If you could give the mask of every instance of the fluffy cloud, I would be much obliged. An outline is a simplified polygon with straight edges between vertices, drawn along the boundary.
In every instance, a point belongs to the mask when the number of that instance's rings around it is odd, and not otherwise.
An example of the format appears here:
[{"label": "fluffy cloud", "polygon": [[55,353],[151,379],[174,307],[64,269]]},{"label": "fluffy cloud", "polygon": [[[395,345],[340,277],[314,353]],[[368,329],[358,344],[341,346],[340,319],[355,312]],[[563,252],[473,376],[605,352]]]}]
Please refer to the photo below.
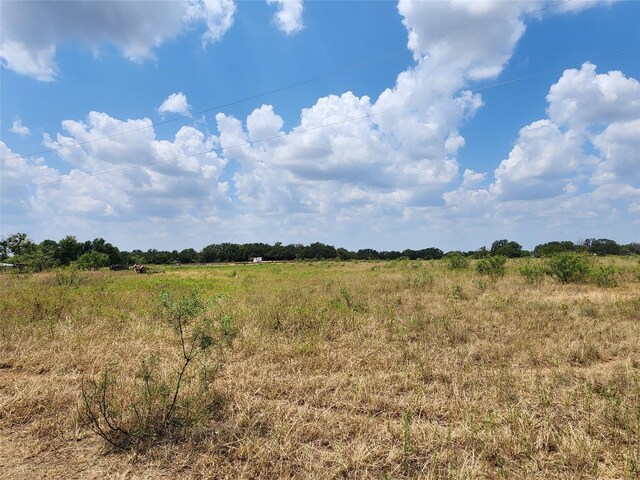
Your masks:
[{"label": "fluffy cloud", "polygon": [[[368,97],[358,97],[349,92],[339,96],[331,95],[320,99],[312,107],[303,109],[299,125],[286,134],[281,130],[283,122],[270,106],[264,105],[250,114],[244,123],[221,113],[216,117],[222,146],[227,157],[238,162],[241,168],[234,177],[238,197],[253,209],[274,212],[302,209],[308,212],[319,213],[349,208],[354,204],[379,203],[400,206],[406,203],[421,203],[437,201],[445,186],[456,179],[458,170],[457,162],[448,155],[445,143],[458,135],[456,130],[451,136],[449,129],[427,128],[423,125],[416,125],[416,138],[411,138],[411,132],[404,132],[400,142],[392,130],[388,130],[380,119],[385,114],[372,115],[373,106]],[[451,100],[460,110],[464,110],[464,104]]]},{"label": "fluffy cloud", "polygon": [[598,165],[593,177],[593,182],[599,184],[613,182],[623,182],[636,185],[640,185],[640,118],[627,122],[620,122],[609,125],[600,135],[596,136],[593,143],[601,153],[602,160]]},{"label": "fluffy cloud", "polygon": [[466,169],[463,173],[463,181],[462,186],[465,187],[473,186],[485,180],[487,173],[479,173],[474,171],[470,169]]},{"label": "fluffy cloud", "polygon": [[640,117],[640,83],[635,79],[625,77],[623,73],[618,71],[613,71],[603,74],[596,74],[596,65],[586,62],[580,70],[572,69],[566,70],[557,83],[552,86],[547,97],[549,118],[555,122],[578,129],[583,129],[588,127],[605,125],[615,122],[632,120]]},{"label": "fluffy cloud", "polygon": [[[4,218],[18,218],[28,210],[31,221],[41,221],[52,235],[63,236],[69,229],[90,235],[92,226],[112,222],[136,225],[143,217],[144,223],[165,225],[169,229],[167,222],[187,222],[204,221],[229,208],[228,183],[221,179],[227,161],[214,153],[219,144],[216,136],[207,136],[196,128],[184,126],[177,132],[172,140],[157,140],[150,119],[121,121],[103,113],[91,112],[85,121],[63,121],[64,134],[58,134],[47,142],[48,147],[57,149],[58,156],[70,167],[65,174],[46,166],[43,160],[32,162],[14,154],[2,144],[2,201]],[[11,188],[30,184],[29,188]]]},{"label": "fluffy cloud", "polygon": [[613,219],[619,223],[622,215],[629,215],[631,221],[640,204],[640,140],[638,136],[640,129],[640,110],[638,106],[638,81],[615,71],[596,75],[596,66],[586,62],[580,70],[566,70],[558,81],[550,87],[547,97],[549,118],[537,121],[523,127],[507,159],[503,160],[494,172],[494,181],[488,189],[474,189],[474,183],[466,180],[477,178],[475,173],[465,171],[462,187],[443,194],[447,211],[454,215],[472,214],[484,218],[489,216],[494,223],[518,225],[529,230],[564,231],[581,228],[602,229]]},{"label": "fluffy cloud", "polygon": [[198,1],[191,1],[188,5],[187,12],[183,19],[189,22],[199,22],[203,20],[206,22],[207,28],[205,32],[202,36],[202,42],[203,46],[219,41],[230,28],[233,24],[236,7],[233,0],[200,0]]},{"label": "fluffy cloud", "polygon": [[[640,160],[638,153],[640,146],[637,133],[640,129],[640,83],[635,79],[626,77],[619,70],[596,75],[596,66],[586,62],[579,70],[567,69],[558,81],[551,86],[547,96],[549,119],[537,121],[523,128],[508,158],[501,163],[495,172],[495,183],[491,185],[491,192],[504,199],[544,198],[579,192],[589,176],[593,184],[616,183],[621,187],[640,181]],[[594,147],[600,152],[600,157],[585,154]]]},{"label": "fluffy cloud", "polygon": [[[61,226],[60,237],[73,229],[80,236],[96,222],[117,222],[129,225],[128,232],[155,245],[163,235],[174,238],[177,229],[200,239],[216,225],[216,241],[286,240],[343,243],[342,238],[351,238],[354,245],[369,245],[374,234],[379,245],[422,247],[424,241],[458,246],[461,228],[481,244],[525,227],[533,229],[544,242],[543,232],[598,221],[613,212],[623,215],[639,211],[637,118],[637,81],[615,71],[597,75],[592,64],[566,71],[547,95],[549,117],[523,126],[508,157],[497,163],[493,176],[466,168],[463,172],[457,156],[465,144],[464,127],[484,104],[481,95],[473,93],[473,81],[498,76],[510,58],[525,28],[523,19],[504,20],[548,5],[543,2],[402,2],[398,5],[416,62],[376,99],[348,92],[322,97],[300,112],[299,122],[286,130],[284,120],[271,105],[261,105],[243,119],[219,112],[215,118],[219,136],[209,136],[194,127],[182,127],[172,139],[157,140],[151,119],[121,120],[93,111],[83,120],[66,120],[58,134],[45,138],[47,146],[55,149],[69,171],[63,174],[42,164],[18,162],[6,167],[17,183],[36,183],[46,177],[73,180],[27,191],[11,208],[29,205],[33,216]],[[157,111],[188,114],[187,98],[181,92],[171,95]],[[204,16],[203,3],[191,6],[174,32]],[[476,36],[473,27],[483,25]],[[293,4],[279,5],[279,11]]]},{"label": "fluffy cloud", "polygon": [[[544,3],[491,2],[400,2],[399,10],[410,33],[409,44],[417,58],[416,66],[399,74],[395,85],[383,92],[376,101],[348,92],[321,98],[312,106],[302,110],[299,125],[286,132],[282,130],[283,120],[268,104],[253,111],[244,121],[221,113],[216,118],[224,155],[240,166],[233,179],[236,194],[243,208],[274,218],[287,213],[312,218],[319,224],[333,217],[332,228],[343,228],[365,215],[369,218],[401,218],[405,221],[440,217],[443,226],[453,218],[490,217],[505,224],[518,217],[506,205],[526,199],[540,203],[551,197],[570,199],[582,194],[599,159],[584,152],[585,136],[565,123],[543,120],[524,127],[510,155],[495,171],[493,185],[477,190],[488,174],[465,169],[459,188],[459,165],[455,155],[466,144],[460,128],[484,105],[481,97],[464,88],[470,80],[495,76],[501,71],[525,29],[521,19],[502,20],[544,7]],[[469,45],[469,37],[446,37],[455,28],[464,30],[478,24],[491,25],[482,40]],[[603,149],[617,131],[610,131],[599,139]],[[628,87],[626,79],[619,84]]]},{"label": "fluffy cloud", "polygon": [[54,182],[60,179],[59,172],[45,164],[43,158],[24,158],[10,149],[4,142],[0,141],[0,179],[1,192],[0,196],[1,214],[4,224],[19,225],[28,220],[32,215],[33,189],[27,186],[38,183]]},{"label": "fluffy cloud", "polygon": [[267,0],[267,4],[277,4],[277,11],[274,15],[274,21],[280,30],[289,35],[300,31],[303,27],[302,13],[303,9],[303,0]]},{"label": "fluffy cloud", "polygon": [[458,77],[452,88],[461,86],[463,78],[476,79],[490,78],[497,76],[511,56],[513,49],[525,30],[524,22],[518,19],[508,22],[503,21],[539,7],[540,3],[515,1],[505,2],[479,2],[474,0],[445,2],[416,2],[409,0],[400,0],[398,9],[403,18],[403,22],[409,33],[408,46],[416,58],[428,57],[434,69]]},{"label": "fluffy cloud", "polygon": [[495,182],[491,187],[491,192],[506,199],[527,199],[554,196],[562,193],[565,186],[573,180],[584,161],[584,156],[581,150],[582,139],[571,132],[563,133],[558,126],[549,120],[542,120],[533,123],[521,129],[516,145],[511,151],[508,158],[501,163],[495,172]]},{"label": "fluffy cloud", "polygon": [[170,94],[158,108],[158,112],[162,115],[168,113],[177,113],[184,116],[189,115],[189,111],[191,107],[188,103],[186,96],[181,92]]},{"label": "fluffy cloud", "polygon": [[96,53],[105,44],[113,45],[121,51],[123,56],[134,61],[139,61],[153,57],[153,49],[168,39],[173,38],[194,25],[205,22],[207,26],[202,38],[205,45],[219,39],[232,26],[235,4],[230,0],[217,0],[145,2],[110,2],[46,1],[37,0],[26,2],[1,2],[0,29],[2,33],[0,44],[0,55],[4,66],[18,73],[44,81],[54,80],[58,70],[55,60],[56,49],[59,44],[75,41]]},{"label": "fluffy cloud", "polygon": [[18,117],[16,117],[13,122],[10,131],[17,134],[21,136],[27,136],[31,134],[31,130],[27,127],[22,124],[22,120]]}]

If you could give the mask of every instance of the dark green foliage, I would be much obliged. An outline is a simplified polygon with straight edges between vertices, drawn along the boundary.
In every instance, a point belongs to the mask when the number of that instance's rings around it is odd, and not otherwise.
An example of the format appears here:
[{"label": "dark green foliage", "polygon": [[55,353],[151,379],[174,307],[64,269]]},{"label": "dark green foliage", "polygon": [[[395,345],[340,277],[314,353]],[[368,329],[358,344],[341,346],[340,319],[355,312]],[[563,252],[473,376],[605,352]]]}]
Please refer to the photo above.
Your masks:
[{"label": "dark green foliage", "polygon": [[57,258],[62,265],[67,265],[71,262],[77,260],[79,256],[83,253],[82,251],[83,247],[82,243],[78,242],[75,236],[69,235],[62,239],[58,244],[59,247],[58,251]]},{"label": "dark green foliage", "polygon": [[106,253],[102,253],[93,250],[83,254],[79,257],[76,264],[79,269],[88,270],[97,270],[104,267],[108,266],[110,262],[109,257]]},{"label": "dark green foliage", "polygon": [[591,253],[599,256],[612,255],[617,255],[621,253],[621,248],[615,241],[608,239],[588,239],[584,241],[583,245],[587,247],[590,254]]},{"label": "dark green foliage", "polygon": [[355,258],[362,260],[373,260],[379,258],[379,252],[373,249],[361,249],[356,252]]},{"label": "dark green foliage", "polygon": [[634,242],[621,246],[621,253],[627,255],[640,255],[640,243]]},{"label": "dark green foliage", "polygon": [[198,261],[198,252],[192,248],[188,248],[181,251],[178,255],[178,262],[187,264],[190,263],[194,263]]},{"label": "dark green foliage", "polygon": [[90,242],[85,242],[85,247],[84,251],[87,252],[93,251],[106,254],[108,257],[108,264],[120,264],[125,263],[121,257],[119,249],[111,244],[107,242],[102,238],[97,238]]},{"label": "dark green foliage", "polygon": [[[395,260],[403,258],[411,260],[431,260],[443,258],[444,254],[440,248],[432,247],[417,250],[407,249],[400,251],[380,251],[370,248],[352,251],[317,242],[308,245],[296,244],[283,245],[280,241],[272,245],[264,243],[237,244],[228,242],[207,245],[199,252],[192,248],[171,251],[152,249],[145,251],[137,249],[130,252],[123,252],[102,238],[97,238],[91,241],[79,242],[75,236],[67,236],[58,242],[46,240],[37,246],[25,233],[16,233],[0,240],[0,262],[16,255],[33,254],[38,247],[42,247],[47,257],[52,256],[56,261],[52,264],[65,266],[78,259],[84,254],[91,252],[104,253],[109,257],[108,265],[131,265],[135,263],[146,264],[197,263],[247,262],[256,257],[260,257],[267,261],[320,260]],[[554,241],[536,246],[534,252],[537,257],[548,256],[567,251],[586,252],[598,255],[626,255],[640,253],[640,244],[632,243],[625,245],[618,245],[615,241],[606,239],[589,239],[579,244],[568,241]],[[530,255],[519,243],[504,239],[493,242],[489,251],[486,247],[465,253],[459,252],[467,258],[480,259],[490,256],[501,256],[509,258],[525,257]],[[38,261],[35,270],[50,268],[48,261]]]},{"label": "dark green foliage", "polygon": [[492,256],[497,255],[501,255],[510,258],[516,258],[524,256],[526,252],[523,252],[521,245],[514,241],[509,241],[505,239],[503,240],[498,240],[494,242],[491,247],[490,252]]},{"label": "dark green foliage", "polygon": [[337,257],[338,259],[343,261],[348,260],[355,258],[355,256],[345,248],[338,248],[336,249]]},{"label": "dark green foliage", "polygon": [[574,251],[576,246],[573,242],[569,241],[553,241],[538,245],[534,249],[534,255],[537,257],[541,257],[554,255],[563,252],[568,252]]}]

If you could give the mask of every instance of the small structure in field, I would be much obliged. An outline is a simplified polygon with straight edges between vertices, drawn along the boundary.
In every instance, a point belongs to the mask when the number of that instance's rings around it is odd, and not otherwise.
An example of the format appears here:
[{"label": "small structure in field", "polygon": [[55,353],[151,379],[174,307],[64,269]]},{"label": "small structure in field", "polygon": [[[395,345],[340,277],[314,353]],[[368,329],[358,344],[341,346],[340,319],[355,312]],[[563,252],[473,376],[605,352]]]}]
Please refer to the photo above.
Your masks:
[{"label": "small structure in field", "polygon": [[146,268],[144,265],[135,263],[132,268],[135,273],[144,273],[146,272]]},{"label": "small structure in field", "polygon": [[251,259],[253,263],[261,263],[263,262],[263,258],[261,257],[254,257]]},{"label": "small structure in field", "polygon": [[11,269],[16,269],[20,271],[21,271],[27,268],[27,264],[21,263],[9,263],[4,262],[0,263],[0,269],[4,270]]}]

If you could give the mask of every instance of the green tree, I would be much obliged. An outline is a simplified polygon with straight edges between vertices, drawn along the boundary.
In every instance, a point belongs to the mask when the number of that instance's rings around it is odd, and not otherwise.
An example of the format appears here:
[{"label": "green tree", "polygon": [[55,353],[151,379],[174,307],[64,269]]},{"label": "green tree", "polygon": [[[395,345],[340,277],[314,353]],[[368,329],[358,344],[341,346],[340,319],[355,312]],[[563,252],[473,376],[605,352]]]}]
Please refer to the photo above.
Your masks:
[{"label": "green tree", "polygon": [[356,252],[355,256],[357,259],[364,260],[373,260],[379,258],[379,254],[376,250],[368,248],[369,249],[361,249]]},{"label": "green tree", "polygon": [[558,253],[575,250],[575,244],[570,241],[553,241],[538,245],[534,249],[534,255],[537,257],[542,257],[547,256],[554,255]]},{"label": "green tree", "polygon": [[58,242],[59,248],[56,259],[63,265],[67,265],[71,262],[77,260],[80,255],[81,255],[83,247],[82,243],[78,242],[76,236],[68,235]]},{"label": "green tree", "polygon": [[201,262],[206,263],[212,263],[219,262],[220,258],[219,245],[217,244],[211,244],[204,247],[200,253],[200,258]]},{"label": "green tree", "polygon": [[633,255],[640,254],[640,243],[634,242],[621,246],[622,253],[626,254],[627,255]]},{"label": "green tree", "polygon": [[621,247],[615,241],[608,239],[589,239],[584,242],[584,245],[588,247],[589,253],[591,253],[599,256],[612,255],[618,255],[621,251]]},{"label": "green tree", "polygon": [[178,255],[178,260],[179,262],[188,264],[189,263],[193,263],[197,262],[198,256],[198,255],[197,251],[192,248],[188,248],[181,251]]},{"label": "green tree", "polygon": [[504,239],[502,240],[498,240],[493,243],[490,250],[491,255],[501,255],[510,258],[517,258],[525,255],[521,245],[514,241],[509,241]]},{"label": "green tree", "polygon": [[26,233],[16,233],[4,238],[4,236],[0,242],[0,255],[2,260],[3,260],[11,256],[18,256],[32,252],[36,250],[36,244],[30,239]]},{"label": "green tree", "polygon": [[78,268],[88,270],[97,270],[101,268],[105,267],[109,265],[109,256],[105,253],[93,250],[83,254],[78,258],[77,263]]},{"label": "green tree", "polygon": [[121,255],[118,248],[107,242],[102,238],[95,238],[91,243],[91,250],[107,254],[109,258],[109,264],[118,264],[122,263]]},{"label": "green tree", "polygon": [[336,250],[337,255],[340,260],[349,260],[355,257],[356,256],[346,249],[341,247]]},{"label": "green tree", "polygon": [[13,262],[18,263],[25,264],[30,271],[35,272],[41,272],[55,267],[58,263],[54,256],[52,248],[46,242],[46,241],[31,250],[31,249],[19,255],[13,256]]}]

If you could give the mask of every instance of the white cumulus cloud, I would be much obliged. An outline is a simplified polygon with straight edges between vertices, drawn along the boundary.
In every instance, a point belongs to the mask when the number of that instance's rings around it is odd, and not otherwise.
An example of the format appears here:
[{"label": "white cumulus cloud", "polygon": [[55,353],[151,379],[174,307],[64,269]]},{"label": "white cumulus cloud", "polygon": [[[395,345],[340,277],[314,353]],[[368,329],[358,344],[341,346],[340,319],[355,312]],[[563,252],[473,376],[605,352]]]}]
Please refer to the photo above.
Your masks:
[{"label": "white cumulus cloud", "polygon": [[593,178],[594,183],[622,182],[640,186],[640,118],[631,121],[612,123],[600,134],[596,136],[593,143],[601,153],[602,160],[599,164]]},{"label": "white cumulus cloud", "polygon": [[22,124],[22,120],[18,117],[16,117],[13,122],[10,131],[17,134],[21,136],[27,136],[31,134],[31,130],[26,126]]},{"label": "white cumulus cloud", "polygon": [[[117,221],[129,226],[128,232],[151,241],[180,232],[200,239],[215,226],[219,239],[234,241],[285,240],[339,242],[342,237],[365,246],[374,238],[391,246],[414,238],[458,244],[461,233],[477,236],[479,245],[525,228],[540,236],[583,225],[599,225],[614,211],[626,216],[638,211],[638,147],[637,81],[619,72],[598,73],[591,63],[565,72],[547,94],[548,116],[522,127],[507,158],[496,159],[492,178],[460,163],[465,146],[464,129],[485,102],[473,89],[475,81],[500,75],[525,31],[526,19],[513,17],[545,7],[549,2],[487,2],[481,1],[419,2],[400,1],[398,8],[408,33],[408,44],[416,60],[414,65],[397,75],[396,81],[375,98],[349,91],[323,96],[301,110],[298,122],[283,119],[272,105],[260,105],[243,118],[220,112],[216,116],[216,137],[192,127],[183,127],[170,139],[158,140],[150,118],[116,119],[105,113],[92,112],[83,120],[64,120],[61,131],[45,138],[47,147],[55,148],[69,171],[63,174],[42,164],[18,162],[6,167],[17,182],[36,183],[39,178],[76,179],[68,182],[28,190],[10,207],[16,212],[30,208],[34,218],[60,224],[60,237],[74,230],[81,237],[99,222]],[[234,6],[229,2],[200,2],[180,11],[173,35],[204,20],[210,12],[219,22],[206,21],[208,30],[222,32],[232,24]],[[186,96],[180,91],[167,98],[157,112],[189,114]],[[278,13],[287,9],[300,3],[278,3]],[[42,43],[54,52],[58,41]],[[579,8],[559,10],[575,11],[594,4],[581,2]],[[149,55],[157,43],[146,42]],[[157,42],[168,38],[168,26]],[[203,43],[219,38],[212,32]],[[292,14],[291,26],[302,20]]]},{"label": "white cumulus cloud", "polygon": [[631,120],[640,118],[640,82],[633,78],[629,78],[619,71],[612,71],[602,74],[596,74],[596,66],[588,61],[579,69],[569,69],[565,71],[559,81],[552,86],[547,97],[549,118],[559,124],[567,125],[573,128],[585,128],[591,126],[606,125],[614,122]]},{"label": "white cumulus cloud", "polygon": [[188,8],[184,18],[188,22],[193,23],[197,23],[204,20],[208,28],[202,36],[202,42],[203,46],[219,41],[230,28],[233,25],[236,6],[233,0],[200,0],[198,1],[192,1],[188,4]]},{"label": "white cumulus cloud", "polygon": [[112,45],[119,49],[124,57],[134,61],[141,61],[153,57],[153,49],[168,39],[174,38],[181,33],[202,23],[206,23],[206,29],[202,36],[204,45],[219,40],[232,25],[236,5],[230,0],[193,0],[188,2],[170,0],[159,2],[133,2],[125,1],[111,2],[61,1],[34,0],[26,2],[0,2],[0,56],[3,66],[20,74],[29,76],[42,81],[54,80],[59,70],[54,57],[59,44],[74,42],[97,53],[103,45]]},{"label": "white cumulus cloud", "polygon": [[[70,230],[90,237],[92,228],[112,222],[132,226],[130,233],[147,234],[153,227],[157,235],[175,233],[176,224],[199,222],[203,215],[209,218],[217,216],[217,211],[229,209],[228,183],[221,178],[226,161],[214,152],[219,145],[217,137],[208,135],[190,126],[182,126],[171,140],[157,140],[151,120],[145,119],[119,120],[101,112],[91,112],[84,121],[68,120],[62,123],[63,132],[45,140],[47,147],[55,149],[68,168],[68,173],[60,173],[43,165],[31,165],[19,157],[3,162],[3,214],[9,213],[16,216],[28,205],[32,221],[40,221],[50,231],[49,236],[64,236]],[[4,195],[15,196],[15,190],[4,191],[4,187],[28,183],[33,185],[21,193],[20,202],[9,202],[5,208]],[[52,184],[38,185],[48,178],[62,181]]]},{"label": "white cumulus cloud", "polygon": [[503,160],[495,172],[495,182],[491,187],[492,193],[508,199],[526,199],[553,196],[560,194],[567,183],[571,181],[584,161],[584,156],[581,149],[582,139],[571,132],[563,133],[558,126],[549,120],[540,120],[522,128],[515,146],[510,153],[508,159]]},{"label": "white cumulus cloud", "polygon": [[177,92],[179,93],[174,93],[168,96],[164,101],[158,108],[158,112],[161,114],[172,113],[177,113],[184,116],[188,115],[191,107],[188,103],[186,95],[182,92]]},{"label": "white cumulus cloud", "polygon": [[267,0],[268,5],[277,4],[277,11],[274,15],[273,19],[280,30],[289,35],[300,31],[303,27],[303,21],[302,17],[303,7],[303,0]]}]

